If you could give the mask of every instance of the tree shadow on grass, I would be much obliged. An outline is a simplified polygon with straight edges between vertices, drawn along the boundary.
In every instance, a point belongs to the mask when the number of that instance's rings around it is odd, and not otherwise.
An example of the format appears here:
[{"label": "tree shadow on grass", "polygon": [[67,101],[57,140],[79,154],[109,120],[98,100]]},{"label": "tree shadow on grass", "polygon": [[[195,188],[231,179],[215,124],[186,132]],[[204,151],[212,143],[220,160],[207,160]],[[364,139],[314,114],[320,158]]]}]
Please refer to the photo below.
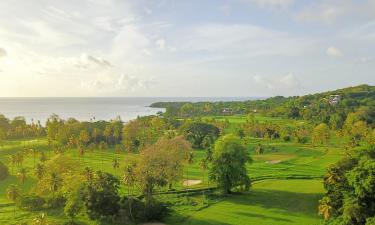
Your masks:
[{"label": "tree shadow on grass", "polygon": [[174,212],[172,216],[168,217],[164,222],[168,225],[232,225],[232,224],[221,222],[217,220],[207,219],[198,219],[190,216],[184,215],[182,215],[176,212]]},{"label": "tree shadow on grass", "polygon": [[279,217],[270,216],[266,216],[261,214],[250,213],[246,212],[236,212],[237,215],[244,217],[244,216],[249,217],[255,217],[263,219],[269,219],[277,221],[290,222],[294,222],[291,220]]},{"label": "tree shadow on grass", "polygon": [[318,200],[322,198],[322,194],[316,193],[303,193],[293,192],[274,190],[254,190],[247,193],[241,194],[234,194],[227,198],[225,200],[234,204],[248,205],[251,206],[259,206],[263,208],[276,210],[280,213],[285,214],[293,214],[291,213],[302,214],[312,217],[317,217],[317,212]]}]

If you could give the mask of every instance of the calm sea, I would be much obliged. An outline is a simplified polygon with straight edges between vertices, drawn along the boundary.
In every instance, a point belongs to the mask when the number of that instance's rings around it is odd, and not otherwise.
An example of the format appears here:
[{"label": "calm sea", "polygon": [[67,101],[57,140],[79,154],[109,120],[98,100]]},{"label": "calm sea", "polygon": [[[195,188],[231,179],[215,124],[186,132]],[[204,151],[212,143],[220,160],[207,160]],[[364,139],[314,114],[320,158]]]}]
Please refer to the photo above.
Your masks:
[{"label": "calm sea", "polygon": [[150,108],[149,105],[155,102],[166,101],[189,101],[193,102],[204,101],[239,101],[251,99],[257,99],[252,97],[245,98],[243,97],[223,98],[219,97],[215,98],[209,97],[188,97],[184,98],[162,97],[158,98],[130,97],[118,97],[114,98],[0,98],[0,113],[11,119],[17,116],[23,116],[28,122],[40,120],[43,125],[50,115],[56,114],[65,119],[72,117],[84,121],[88,121],[93,119],[98,120],[109,120],[120,116],[123,121],[128,121],[137,117],[138,116],[151,115],[155,114],[159,111],[164,111],[164,109]]}]

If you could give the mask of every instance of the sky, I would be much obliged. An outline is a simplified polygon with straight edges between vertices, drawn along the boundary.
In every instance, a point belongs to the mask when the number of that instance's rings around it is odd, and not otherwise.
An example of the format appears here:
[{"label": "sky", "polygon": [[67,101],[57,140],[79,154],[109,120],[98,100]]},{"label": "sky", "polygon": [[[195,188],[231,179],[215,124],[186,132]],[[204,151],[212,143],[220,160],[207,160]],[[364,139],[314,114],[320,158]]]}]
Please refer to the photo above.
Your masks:
[{"label": "sky", "polygon": [[81,96],[85,97],[124,96],[181,97],[212,96],[249,96],[300,95],[362,84],[375,85],[375,0],[188,0],[63,0],[1,0],[0,8],[0,97],[66,97]]}]

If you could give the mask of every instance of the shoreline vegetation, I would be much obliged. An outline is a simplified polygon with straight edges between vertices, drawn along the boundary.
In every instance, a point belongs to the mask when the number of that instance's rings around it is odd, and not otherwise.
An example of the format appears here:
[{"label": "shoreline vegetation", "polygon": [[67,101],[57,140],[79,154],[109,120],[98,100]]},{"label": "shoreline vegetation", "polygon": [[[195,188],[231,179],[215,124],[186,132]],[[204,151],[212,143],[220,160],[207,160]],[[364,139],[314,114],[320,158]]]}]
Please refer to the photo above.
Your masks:
[{"label": "shoreline vegetation", "polygon": [[64,119],[55,114],[51,115],[45,124],[34,121],[28,124],[22,116],[9,119],[0,114],[0,224],[18,225],[111,224],[220,224],[258,224],[262,225],[315,224],[374,225],[375,218],[375,87],[368,84],[302,96],[285,97],[279,96],[257,100],[218,102],[155,102],[149,107],[162,107],[166,110],[150,116],[142,116],[124,123],[119,116],[109,121],[80,121],[74,118]]}]

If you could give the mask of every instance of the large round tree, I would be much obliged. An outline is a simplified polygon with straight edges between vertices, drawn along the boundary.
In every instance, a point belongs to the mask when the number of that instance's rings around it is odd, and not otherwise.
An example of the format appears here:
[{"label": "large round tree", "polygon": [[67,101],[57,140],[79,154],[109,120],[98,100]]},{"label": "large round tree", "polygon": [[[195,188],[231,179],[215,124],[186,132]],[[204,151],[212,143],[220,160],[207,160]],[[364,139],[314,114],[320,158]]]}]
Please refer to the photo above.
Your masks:
[{"label": "large round tree", "polygon": [[250,179],[248,175],[247,176],[246,163],[252,162],[248,152],[243,144],[239,138],[233,135],[227,135],[217,140],[215,144],[212,163],[212,167],[210,173],[210,178],[217,182],[218,187],[225,193],[230,193],[232,188],[238,186],[244,186],[247,190],[250,186]]}]

